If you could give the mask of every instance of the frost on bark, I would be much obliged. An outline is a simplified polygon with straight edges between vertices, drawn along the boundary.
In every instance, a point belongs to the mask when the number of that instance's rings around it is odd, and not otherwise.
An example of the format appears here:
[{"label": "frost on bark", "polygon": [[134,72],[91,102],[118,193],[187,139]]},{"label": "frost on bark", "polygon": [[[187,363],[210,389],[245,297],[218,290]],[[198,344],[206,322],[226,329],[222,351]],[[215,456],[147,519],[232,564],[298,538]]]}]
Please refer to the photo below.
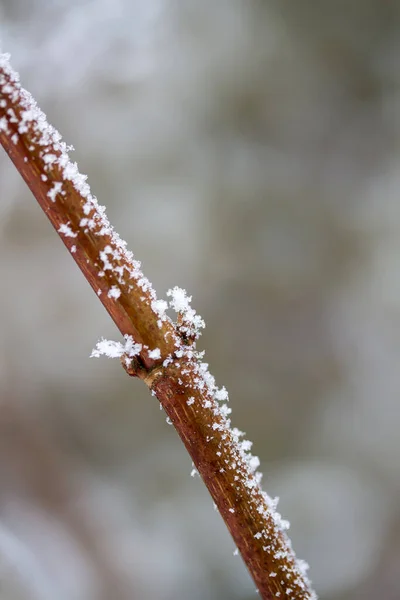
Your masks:
[{"label": "frost on bark", "polygon": [[[29,93],[20,86],[18,74],[10,67],[8,55],[0,55],[0,141],[100,300],[124,337],[124,343],[101,340],[93,354],[119,357],[127,371],[143,380],[157,398],[176,429],[220,512],[256,584],[262,599],[315,600],[316,596],[312,590],[306,574],[307,565],[296,558],[285,531],[288,526],[276,510],[276,503],[261,488],[261,473],[257,471],[260,461],[250,453],[251,444],[238,429],[231,427],[226,388],[219,389],[196,347],[203,321],[190,305],[190,299],[184,290],[174,288],[168,292],[169,302],[158,299],[150,282],[142,273],[140,265],[109,223],[105,211],[91,192],[85,176],[79,173],[76,163],[71,162],[68,153],[71,149],[63,142],[59,133],[47,123],[46,118]],[[178,312],[177,322],[173,323],[166,313],[168,306]]]}]

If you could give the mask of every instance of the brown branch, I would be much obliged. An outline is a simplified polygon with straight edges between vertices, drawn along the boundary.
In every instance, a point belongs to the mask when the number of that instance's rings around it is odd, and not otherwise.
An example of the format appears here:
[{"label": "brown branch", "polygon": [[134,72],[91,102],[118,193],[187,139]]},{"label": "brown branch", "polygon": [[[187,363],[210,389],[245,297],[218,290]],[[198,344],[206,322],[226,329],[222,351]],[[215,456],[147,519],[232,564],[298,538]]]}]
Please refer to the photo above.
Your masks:
[{"label": "brown branch", "polygon": [[285,532],[285,524],[276,511],[274,502],[261,489],[256,459],[249,454],[250,443],[240,439],[242,433],[230,428],[229,409],[219,401],[226,399],[225,390],[217,390],[212,377],[200,360],[193,341],[197,336],[193,309],[184,310],[175,326],[165,314],[165,303],[158,301],[149,281],[141,273],[140,266],[111,227],[103,210],[91,194],[85,178],[69,160],[68,151],[59,134],[47,124],[45,117],[28,93],[20,87],[17,74],[10,68],[7,55],[0,55],[0,141],[78,265],[123,335],[129,336],[123,363],[127,371],[142,378],[158,399],[177,430],[197,469],[209,490],[263,598],[267,600],[314,600],[316,596],[311,588],[301,561],[297,561]]}]

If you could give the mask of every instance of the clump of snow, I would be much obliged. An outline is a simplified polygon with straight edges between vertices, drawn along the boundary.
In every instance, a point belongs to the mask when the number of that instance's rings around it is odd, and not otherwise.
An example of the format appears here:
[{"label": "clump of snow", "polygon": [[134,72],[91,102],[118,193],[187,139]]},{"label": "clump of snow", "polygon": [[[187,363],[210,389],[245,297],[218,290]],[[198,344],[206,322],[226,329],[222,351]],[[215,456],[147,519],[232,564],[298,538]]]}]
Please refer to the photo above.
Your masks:
[{"label": "clump of snow", "polygon": [[142,349],[142,344],[135,343],[132,336],[125,336],[125,343],[110,340],[102,339],[97,343],[90,356],[91,357],[99,358],[101,356],[105,356],[109,358],[120,358],[125,355],[128,357],[132,358],[138,355]]},{"label": "clump of snow", "polygon": [[136,356],[141,352],[142,348],[142,344],[138,343],[136,343],[132,336],[126,335],[124,337],[126,341],[125,340],[124,348],[124,352],[127,356],[132,358]]},{"label": "clump of snow", "polygon": [[103,339],[96,343],[96,347],[92,351],[90,357],[98,358],[101,356],[105,356],[109,358],[120,358],[124,353],[124,346],[122,343],[110,340]]},{"label": "clump of snow", "polygon": [[60,182],[55,182],[54,181],[52,189],[47,193],[47,195],[53,203],[54,202],[56,201],[57,194],[59,194],[61,192],[62,188],[62,183]]},{"label": "clump of snow", "polygon": [[173,363],[173,359],[174,360],[172,356],[168,356],[163,362],[163,367],[166,368],[169,364]]},{"label": "clump of snow", "polygon": [[74,233],[71,228],[69,224],[61,224],[60,228],[58,230],[59,233],[61,233],[67,237],[69,237],[73,238],[77,237],[77,233]]},{"label": "clump of snow", "polygon": [[187,296],[186,290],[185,290],[176,286],[174,288],[167,291],[167,296],[171,296],[170,306],[178,313],[184,314],[192,310],[190,304],[192,297]]},{"label": "clump of snow", "polygon": [[148,353],[149,358],[156,360],[161,358],[161,352],[159,348],[155,348],[157,349],[150,350]]},{"label": "clump of snow", "polygon": [[228,393],[225,387],[221,387],[223,388],[216,390],[214,394],[214,398],[219,401],[227,401],[228,399]]},{"label": "clump of snow", "polygon": [[0,131],[4,131],[7,132],[8,130],[8,126],[7,121],[5,117],[2,117],[0,120]]},{"label": "clump of snow", "polygon": [[201,316],[197,314],[190,304],[192,297],[187,295],[186,290],[176,286],[175,287],[167,291],[167,296],[171,298],[168,305],[179,314],[180,318],[178,325],[178,331],[189,338],[199,339],[200,334],[200,330],[205,327],[205,323]]},{"label": "clump of snow", "polygon": [[121,295],[121,290],[116,286],[112,286],[107,295],[110,298],[118,299]]},{"label": "clump of snow", "polygon": [[162,325],[162,324],[167,318],[166,311],[168,308],[168,303],[164,300],[160,299],[156,299],[152,301],[151,306],[154,312],[158,315],[158,319],[157,324],[160,329]]}]

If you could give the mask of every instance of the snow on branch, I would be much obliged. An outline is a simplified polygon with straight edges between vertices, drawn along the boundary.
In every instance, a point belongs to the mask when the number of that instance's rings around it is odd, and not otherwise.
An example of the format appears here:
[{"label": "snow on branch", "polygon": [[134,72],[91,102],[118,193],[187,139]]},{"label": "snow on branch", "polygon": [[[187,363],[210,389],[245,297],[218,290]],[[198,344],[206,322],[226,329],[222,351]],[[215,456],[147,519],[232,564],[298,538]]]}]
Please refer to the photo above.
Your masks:
[{"label": "snow on branch", "polygon": [[[175,287],[168,292],[169,302],[157,298],[151,284],[143,274],[140,265],[109,223],[105,211],[91,192],[85,176],[79,173],[76,163],[71,162],[68,153],[71,149],[63,142],[59,133],[47,123],[45,116],[29,93],[20,86],[18,74],[10,67],[8,55],[0,54],[0,141],[90,284],[125,338],[125,343],[100,340],[92,356],[119,357],[127,370],[143,379],[160,402],[186,447],[198,472],[208,488],[257,586],[262,598],[286,600],[316,600],[307,577],[305,563],[296,559],[286,532],[289,524],[282,519],[276,509],[276,503],[260,487],[259,459],[251,454],[251,442],[244,440],[242,432],[231,426],[226,388],[218,388],[195,345],[205,322],[190,305],[191,298],[182,289]],[[178,312],[177,323],[173,324],[166,312],[168,306]]]},{"label": "snow on branch", "polygon": [[86,175],[80,173],[76,163],[70,160],[68,153],[72,148],[63,143],[60,133],[47,123],[46,117],[30,94],[20,86],[18,74],[10,67],[8,55],[2,54],[0,58],[1,87],[0,110],[0,134],[3,145],[65,244],[82,270],[91,285],[123,334],[132,335],[136,342],[143,345],[141,357],[146,366],[151,367],[155,361],[148,354],[151,342],[165,354],[171,354],[177,339],[172,324],[165,313],[165,301],[158,301],[150,282],[142,273],[140,264],[126,248],[126,244],[113,229],[108,220],[104,207],[99,205],[88,184]]}]

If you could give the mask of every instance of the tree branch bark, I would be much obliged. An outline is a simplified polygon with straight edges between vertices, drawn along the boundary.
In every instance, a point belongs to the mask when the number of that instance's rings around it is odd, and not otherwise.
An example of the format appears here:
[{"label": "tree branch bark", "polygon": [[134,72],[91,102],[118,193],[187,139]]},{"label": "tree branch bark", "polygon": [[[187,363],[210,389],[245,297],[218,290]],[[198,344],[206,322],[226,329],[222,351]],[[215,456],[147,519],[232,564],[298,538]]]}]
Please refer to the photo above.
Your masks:
[{"label": "tree branch bark", "polygon": [[76,164],[69,162],[68,149],[58,133],[50,126],[29,93],[20,87],[18,75],[10,67],[7,55],[0,55],[0,140],[4,148],[118,328],[129,342],[123,360],[126,369],[143,380],[158,399],[174,425],[221,514],[264,600],[316,600],[302,562],[297,560],[285,531],[285,522],[281,520],[274,503],[260,487],[261,474],[257,473],[257,461],[249,453],[250,443],[242,440],[240,431],[230,428],[229,409],[220,401],[226,399],[224,390],[217,390],[213,379],[200,359],[193,340],[198,334],[186,335],[193,321],[186,328],[181,325],[194,313],[181,315],[181,321],[175,326],[165,313],[166,303],[158,300],[150,283],[142,274],[140,266],[110,225],[103,209],[91,193],[85,177],[79,174]]}]

